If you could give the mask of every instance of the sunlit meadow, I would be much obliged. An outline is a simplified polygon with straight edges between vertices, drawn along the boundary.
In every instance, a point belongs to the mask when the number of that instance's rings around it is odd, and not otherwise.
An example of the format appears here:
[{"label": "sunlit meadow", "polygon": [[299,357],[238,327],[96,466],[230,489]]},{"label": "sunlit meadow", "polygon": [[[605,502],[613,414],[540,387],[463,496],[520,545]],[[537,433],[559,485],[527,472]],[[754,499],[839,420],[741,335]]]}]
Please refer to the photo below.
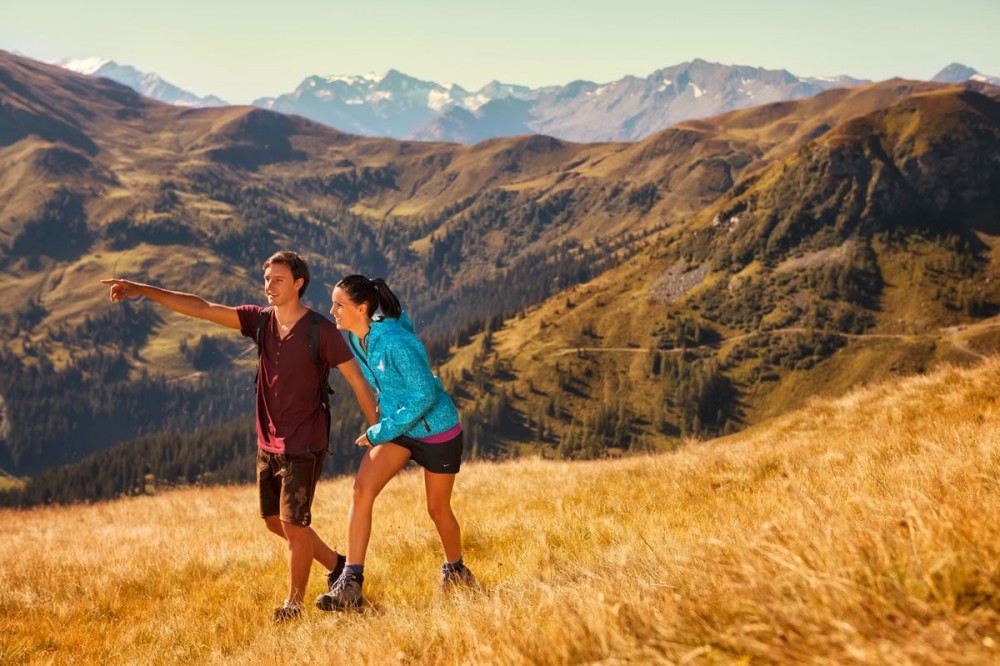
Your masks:
[{"label": "sunlit meadow", "polygon": [[[284,596],[287,566],[282,542],[265,531],[256,511],[252,487],[190,489],[90,506],[0,512],[0,663],[153,664],[278,663],[694,663],[979,664],[1000,662],[1000,360],[971,369],[946,368],[934,374],[863,389],[841,399],[816,401],[803,410],[723,440],[689,443],[672,453],[581,463],[536,460],[467,464],[457,482],[455,508],[464,528],[466,560],[483,583],[483,591],[442,596],[435,591],[441,554],[424,506],[420,474],[407,470],[380,496],[366,571],[367,608],[361,613],[327,614],[310,607],[302,620],[284,626],[269,623],[268,613]],[[314,511],[314,527],[333,545],[342,547],[351,480],[323,481]],[[307,598],[323,592],[324,573],[317,564]]]}]

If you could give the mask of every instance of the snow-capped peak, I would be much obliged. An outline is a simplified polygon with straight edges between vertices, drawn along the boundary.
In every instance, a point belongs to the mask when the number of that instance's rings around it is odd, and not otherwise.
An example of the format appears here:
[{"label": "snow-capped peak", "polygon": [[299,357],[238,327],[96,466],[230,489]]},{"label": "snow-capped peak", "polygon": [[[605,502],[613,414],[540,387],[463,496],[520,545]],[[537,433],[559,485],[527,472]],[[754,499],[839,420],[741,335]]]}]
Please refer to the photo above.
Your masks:
[{"label": "snow-capped peak", "polygon": [[51,63],[74,72],[86,75],[92,75],[104,66],[112,61],[108,58],[94,56],[86,58],[67,58]]},{"label": "snow-capped peak", "polygon": [[428,91],[427,106],[435,111],[439,111],[454,102],[450,88],[440,91],[432,89]]},{"label": "snow-capped peak", "polygon": [[322,77],[325,82],[330,83],[342,82],[349,85],[368,84],[376,84],[380,82],[386,77],[387,73],[376,74],[374,71],[364,75],[330,75]]},{"label": "snow-capped peak", "polygon": [[111,59],[99,57],[69,58],[49,63],[86,76],[98,76],[109,79],[126,86],[145,96],[170,104],[185,106],[225,106],[226,102],[212,95],[200,97],[163,80],[158,74],[143,72],[129,65],[121,65]]},{"label": "snow-capped peak", "polygon": [[[359,77],[342,75],[329,75],[322,78],[328,83],[342,82],[352,85],[359,81]],[[315,85],[315,81],[310,79],[310,84]]]}]

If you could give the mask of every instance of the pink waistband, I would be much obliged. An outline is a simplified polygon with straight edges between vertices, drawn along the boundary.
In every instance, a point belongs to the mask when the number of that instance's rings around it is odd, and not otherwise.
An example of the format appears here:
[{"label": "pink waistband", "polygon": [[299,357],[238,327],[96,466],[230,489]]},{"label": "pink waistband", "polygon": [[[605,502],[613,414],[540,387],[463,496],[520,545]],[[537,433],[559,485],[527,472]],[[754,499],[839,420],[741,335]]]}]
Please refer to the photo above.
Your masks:
[{"label": "pink waistband", "polygon": [[443,432],[426,437],[415,438],[424,443],[434,444],[443,443],[451,440],[458,436],[463,431],[460,423],[455,426]]}]

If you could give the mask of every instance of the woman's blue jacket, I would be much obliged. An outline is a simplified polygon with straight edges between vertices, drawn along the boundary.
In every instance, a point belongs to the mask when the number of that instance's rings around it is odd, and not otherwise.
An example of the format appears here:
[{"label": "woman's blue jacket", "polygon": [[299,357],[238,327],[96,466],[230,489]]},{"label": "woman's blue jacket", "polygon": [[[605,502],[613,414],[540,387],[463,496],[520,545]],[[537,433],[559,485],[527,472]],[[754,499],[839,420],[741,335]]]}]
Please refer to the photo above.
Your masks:
[{"label": "woman's blue jacket", "polygon": [[348,333],[349,345],[365,376],[376,392],[381,420],[367,429],[368,440],[374,445],[388,442],[401,435],[417,439],[441,433],[454,427],[459,421],[458,411],[439,380],[432,372],[425,348],[414,332],[413,324],[405,312],[398,318],[375,318],[366,337],[366,352],[355,333]]}]

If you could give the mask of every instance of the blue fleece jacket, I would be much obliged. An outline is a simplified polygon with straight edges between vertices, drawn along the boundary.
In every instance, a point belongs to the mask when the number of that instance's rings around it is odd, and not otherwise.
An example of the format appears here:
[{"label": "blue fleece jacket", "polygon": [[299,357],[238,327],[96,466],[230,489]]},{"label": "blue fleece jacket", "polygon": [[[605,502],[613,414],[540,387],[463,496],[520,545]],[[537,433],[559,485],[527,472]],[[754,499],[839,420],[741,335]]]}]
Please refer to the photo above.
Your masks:
[{"label": "blue fleece jacket", "polygon": [[403,312],[400,317],[375,319],[366,338],[367,353],[354,333],[348,335],[349,346],[357,359],[366,378],[377,393],[380,415],[379,422],[369,427],[366,433],[371,444],[385,443],[401,435],[413,438],[422,438],[441,433],[457,425],[459,421],[458,412],[439,380],[432,372],[426,350],[414,331],[412,321]]}]

